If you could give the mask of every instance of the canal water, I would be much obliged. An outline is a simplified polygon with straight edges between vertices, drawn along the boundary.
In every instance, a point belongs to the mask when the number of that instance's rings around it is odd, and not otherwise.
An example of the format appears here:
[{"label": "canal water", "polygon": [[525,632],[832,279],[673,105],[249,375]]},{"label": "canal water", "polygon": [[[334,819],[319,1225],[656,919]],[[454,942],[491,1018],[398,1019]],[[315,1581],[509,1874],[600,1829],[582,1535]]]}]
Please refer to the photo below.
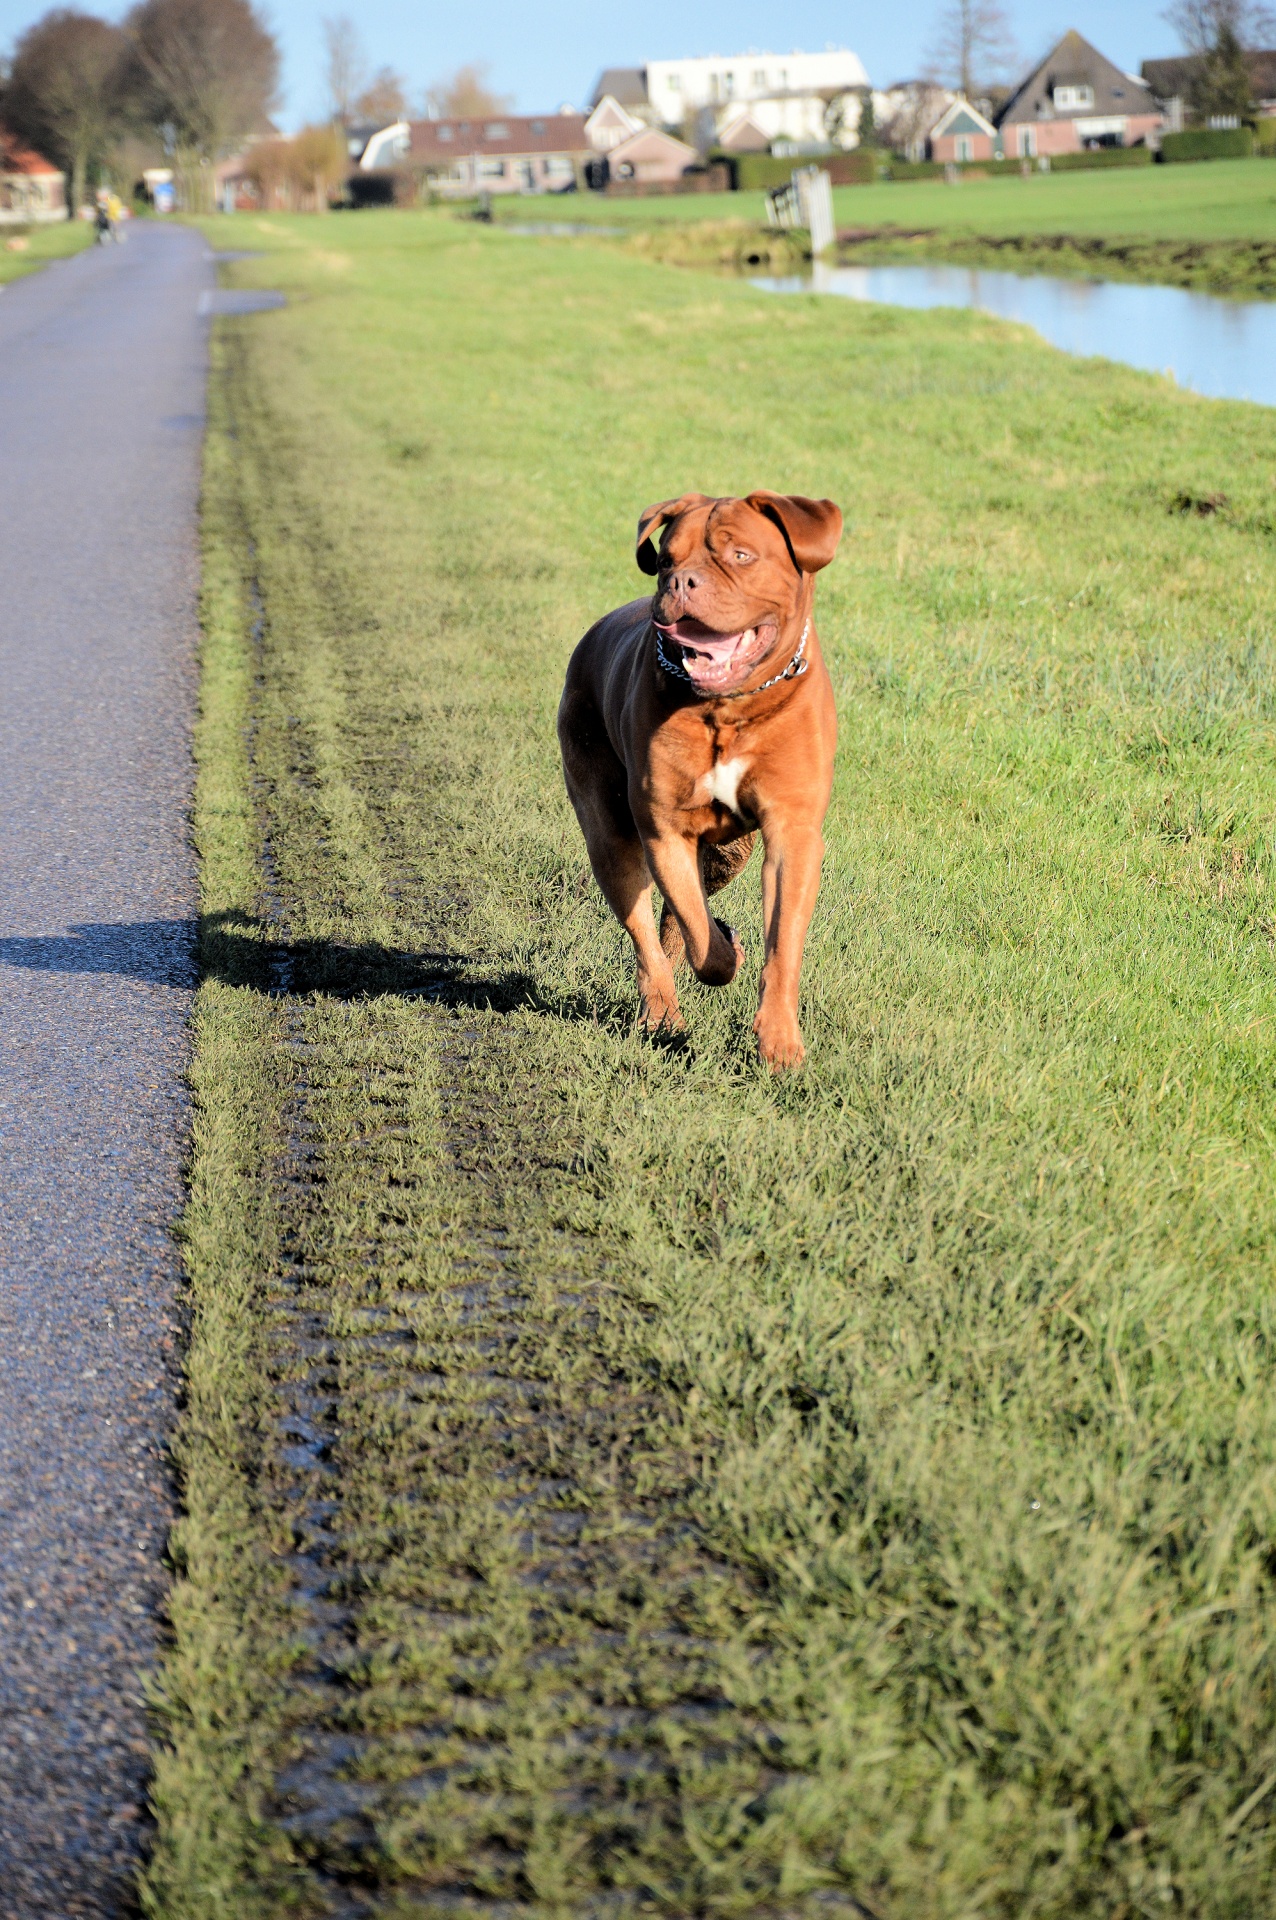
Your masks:
[{"label": "canal water", "polygon": [[1034,276],[940,265],[836,267],[819,264],[802,276],[752,278],[753,285],[776,293],[819,292],[867,302],[913,308],[968,307],[1031,326],[1056,347],[1080,356],[1100,356],[1152,372],[1171,373],[1179,384],[1203,395],[1276,405],[1276,301],[1234,301],[1168,287]]}]

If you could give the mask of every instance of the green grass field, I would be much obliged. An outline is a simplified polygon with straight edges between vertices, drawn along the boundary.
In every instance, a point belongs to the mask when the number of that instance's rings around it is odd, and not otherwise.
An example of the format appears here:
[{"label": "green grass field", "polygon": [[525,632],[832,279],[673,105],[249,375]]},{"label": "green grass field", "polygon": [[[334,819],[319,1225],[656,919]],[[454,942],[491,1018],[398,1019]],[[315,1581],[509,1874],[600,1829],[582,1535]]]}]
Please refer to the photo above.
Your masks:
[{"label": "green grass field", "polygon": [[[172,1644],[156,1694],[158,1840],[143,1896],[151,1916],[878,1916],[878,1920],[1123,1920],[1172,1914],[1254,1920],[1276,1886],[1276,1406],[1273,1365],[1276,416],[1063,355],[985,317],[790,299],[607,250],[387,212],[339,222],[236,219],[235,243],[269,249],[232,275],[288,293],[286,310],[217,324],[204,497],[204,638],[197,819],[204,906],[187,1247],[191,1316]],[[599,901],[560,783],[552,721],[568,651],[597,612],[643,590],[631,556],[637,510],[686,487],[737,492],[759,485],[836,497],[849,531],[816,599],[843,729],[825,873],[804,982],[805,1071],[771,1079],[753,1061],[751,983],[686,991],[690,1046],[654,1047],[637,1035],[627,943]],[[760,951],[756,863],[728,898],[752,955]]]},{"label": "green grass field", "polygon": [[[961,230],[992,235],[1029,233],[1140,237],[1188,241],[1276,240],[1276,164],[1264,158],[1191,165],[1032,174],[1025,180],[1013,165],[1003,175],[963,180],[953,187],[938,179],[834,189],[835,214],[839,227],[894,225]],[[500,219],[560,219],[622,225],[682,220],[766,217],[763,193],[741,193],[623,199],[581,193],[550,200],[497,202]]]},{"label": "green grass field", "polygon": [[[94,241],[93,229],[84,222],[75,221],[19,230],[0,228],[0,286],[40,268],[52,261],[80,251]],[[26,240],[26,246],[15,249],[8,243],[15,239]]]},{"label": "green grass field", "polygon": [[1168,240],[1276,240],[1276,165],[1264,158],[1203,164],[1021,175],[1013,167],[1005,176],[964,180],[952,187],[941,181],[904,182],[835,190],[835,209],[839,224],[892,224],[963,229],[992,235],[1022,233],[1138,236]]}]

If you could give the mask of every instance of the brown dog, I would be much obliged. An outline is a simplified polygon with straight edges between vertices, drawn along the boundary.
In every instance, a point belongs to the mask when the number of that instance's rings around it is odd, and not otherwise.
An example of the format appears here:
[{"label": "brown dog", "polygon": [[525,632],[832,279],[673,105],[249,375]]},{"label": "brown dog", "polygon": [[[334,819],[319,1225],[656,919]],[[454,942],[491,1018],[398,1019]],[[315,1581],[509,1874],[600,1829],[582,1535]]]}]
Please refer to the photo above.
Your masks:
[{"label": "brown dog", "polygon": [[[843,516],[832,502],[756,491],[743,500],[691,494],[646,508],[638,523],[637,560],[644,572],[658,576],[656,593],[606,614],[580,641],[570,661],[557,722],[566,782],[600,889],[635,944],[642,1022],[651,1030],[682,1027],[672,968],[684,953],[702,982],[731,982],[745,956],[735,932],[711,915],[707,900],[744,868],[758,829],[766,850],[762,878],[765,950],[755,1028],[761,1059],[775,1067],[796,1066],[805,1056],[798,1020],[798,986],[804,940],[818,889],[823,846],[821,829],[831,790],[836,732],[835,700],[813,626],[814,574],[835,557]],[[654,880],[666,902],[657,936],[650,898]],[[649,536],[665,526],[658,558]]]}]

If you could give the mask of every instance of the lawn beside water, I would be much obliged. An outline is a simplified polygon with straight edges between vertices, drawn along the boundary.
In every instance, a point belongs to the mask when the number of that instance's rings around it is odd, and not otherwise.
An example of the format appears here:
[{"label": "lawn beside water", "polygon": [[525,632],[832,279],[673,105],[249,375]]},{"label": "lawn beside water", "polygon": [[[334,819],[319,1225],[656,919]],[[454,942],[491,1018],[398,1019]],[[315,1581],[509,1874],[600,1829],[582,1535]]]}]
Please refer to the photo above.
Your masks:
[{"label": "lawn beside water", "polygon": [[[869,263],[937,261],[1030,273],[1163,284],[1235,297],[1276,296],[1276,161],[1254,160],[1021,175],[1016,165],[957,181],[926,180],[834,189],[841,261]],[[679,264],[739,266],[756,257],[767,210],[762,194],[740,193],[623,199],[587,194],[495,203],[496,218],[511,224],[552,220],[615,228],[634,248]],[[771,233],[769,250],[784,245]]]},{"label": "lawn beside water", "polygon": [[[882,1920],[1263,1913],[1276,1885],[1274,1114],[1276,415],[1064,355],[974,312],[920,314],[761,293],[608,248],[480,230],[442,214],[209,222],[218,244],[266,249],[231,277],[287,292],[286,310],[217,324],[204,495],[204,646],[197,816],[204,908],[187,1249],[192,1311],[171,1648],[157,1698],[159,1839],[144,1895],[151,1914],[879,1915]],[[760,938],[757,860],[727,898],[753,962],[731,989],[686,988],[689,1048],[655,1048],[636,1034],[628,944],[597,897],[558,771],[552,722],[568,651],[598,612],[645,589],[631,556],[638,509],[682,490],[762,486],[837,498],[849,530],[816,598],[843,729],[824,877],[804,974],[805,1071],[773,1079],[754,1063],[750,1020]]]},{"label": "lawn beside water", "polygon": [[[1199,241],[1276,239],[1276,160],[1254,159],[1190,164],[1034,173],[1023,179],[1016,164],[950,185],[941,179],[834,188],[834,210],[838,227],[898,226],[964,230],[995,235],[1038,233]],[[708,219],[765,220],[765,195],[743,192],[734,194],[679,195],[633,199],[581,193],[531,200],[515,197],[494,204],[499,219],[589,221],[622,226]]]}]

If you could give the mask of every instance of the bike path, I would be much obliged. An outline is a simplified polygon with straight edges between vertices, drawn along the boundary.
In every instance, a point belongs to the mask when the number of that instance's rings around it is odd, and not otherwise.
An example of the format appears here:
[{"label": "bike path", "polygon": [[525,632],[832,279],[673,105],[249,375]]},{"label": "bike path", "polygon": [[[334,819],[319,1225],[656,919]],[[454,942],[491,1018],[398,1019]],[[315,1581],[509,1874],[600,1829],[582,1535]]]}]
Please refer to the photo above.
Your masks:
[{"label": "bike path", "polygon": [[174,1505],[165,1452],[178,1385],[177,1262],[171,1228],[180,1206],[185,1114],[182,1080],[193,977],[195,872],[188,836],[197,579],[197,507],[208,324],[199,307],[215,273],[204,241],[190,229],[137,222],[124,246],[99,247],[7,287],[0,295],[0,1920],[129,1913],[136,1863],[145,1846],[147,1770],[143,1677],[153,1660],[164,1591],[162,1556]]}]

